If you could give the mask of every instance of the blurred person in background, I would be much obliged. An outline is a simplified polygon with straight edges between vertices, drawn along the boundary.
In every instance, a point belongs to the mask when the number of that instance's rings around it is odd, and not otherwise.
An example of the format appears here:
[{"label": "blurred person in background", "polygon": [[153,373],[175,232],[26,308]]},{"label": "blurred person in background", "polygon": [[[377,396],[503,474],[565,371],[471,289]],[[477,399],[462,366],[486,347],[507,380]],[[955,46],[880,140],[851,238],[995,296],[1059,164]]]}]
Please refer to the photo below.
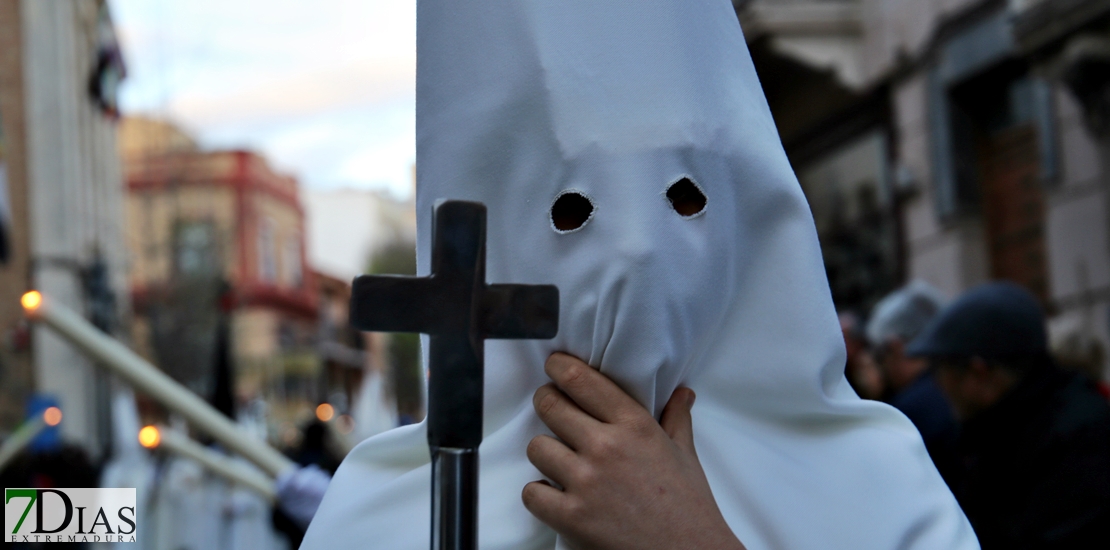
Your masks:
[{"label": "blurred person in background", "polygon": [[[99,470],[82,447],[71,443],[60,442],[48,448],[26,449],[0,472],[0,487],[9,488],[34,488],[38,489],[61,488],[89,488],[98,487]],[[49,548],[68,549],[87,548],[90,544],[78,542],[59,541],[55,542],[13,542],[9,540],[4,543],[5,548]]]},{"label": "blurred person in background", "polygon": [[845,376],[852,387],[861,398],[876,400],[881,398],[884,390],[884,384],[882,376],[869,351],[860,327],[861,323],[858,316],[852,312],[840,312],[838,316],[845,344],[846,354]]},{"label": "blurred person in background", "polygon": [[917,280],[887,295],[874,307],[866,328],[866,335],[885,383],[884,400],[905,414],[920,432],[930,456],[940,472],[947,479],[949,470],[953,467],[951,454],[958,428],[951,406],[929,370],[927,358],[907,356],[906,348],[922,331],[944,306],[945,299],[938,289],[923,281]]},{"label": "blurred person in background", "polygon": [[303,426],[300,444],[288,456],[300,465],[301,469],[282,474],[277,480],[278,501],[272,510],[271,520],[275,530],[282,533],[289,539],[291,548],[298,548],[301,544],[307,527],[314,516],[331,480],[342,459],[328,445],[329,426],[324,422],[314,418]]},{"label": "blurred person in background", "polygon": [[955,449],[960,470],[948,481],[979,537],[983,549],[1110,549],[1110,407],[1087,378],[1058,369],[1048,352],[1044,315],[1032,294],[1012,283],[988,283],[970,290],[937,316],[907,349],[908,355],[928,358],[935,371],[936,380],[952,404],[962,428]]},{"label": "blurred person in background", "polygon": [[[17,488],[81,488],[98,487],[99,469],[83,447],[63,439],[59,422],[43,428],[6,466],[0,468],[0,487]],[[58,399],[51,395],[32,395],[25,407],[25,421],[41,417],[48,408],[61,407]]]},{"label": "blurred person in background", "polygon": [[[0,488],[30,488],[41,489],[64,488],[88,488],[99,487],[100,470],[83,447],[63,440],[59,428],[55,426],[44,429],[8,463],[0,468]],[[48,396],[33,396],[28,402],[25,416],[29,419],[42,415],[46,408],[59,405],[56,399]],[[5,540],[4,548],[36,548],[40,547],[59,548],[75,548],[88,546],[84,543],[61,541],[46,543],[31,542],[27,543]]]},{"label": "blurred person in background", "polygon": [[26,450],[13,460],[0,474],[0,487],[18,488],[87,488],[98,487],[99,470],[82,447],[71,443],[60,443],[47,448]]},{"label": "blurred person in background", "polygon": [[1089,378],[1096,386],[1099,392],[1103,397],[1110,398],[1110,386],[1103,378],[1103,364],[1105,355],[1103,347],[1099,341],[1085,331],[1078,331],[1070,334],[1060,340],[1053,348],[1053,355],[1057,363],[1061,368],[1079,373]]},{"label": "blurred person in background", "polygon": [[314,418],[302,427],[302,437],[299,445],[289,456],[301,466],[309,466],[314,465],[330,474],[334,474],[342,459],[329,445],[329,428],[327,424]]}]

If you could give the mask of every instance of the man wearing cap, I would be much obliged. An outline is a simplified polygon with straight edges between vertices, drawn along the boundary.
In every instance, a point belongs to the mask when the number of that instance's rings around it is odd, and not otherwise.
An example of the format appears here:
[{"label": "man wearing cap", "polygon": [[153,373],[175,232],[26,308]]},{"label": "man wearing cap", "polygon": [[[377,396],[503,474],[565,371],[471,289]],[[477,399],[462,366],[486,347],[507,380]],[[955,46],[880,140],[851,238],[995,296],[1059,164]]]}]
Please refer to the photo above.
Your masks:
[{"label": "man wearing cap", "polygon": [[942,312],[906,350],[912,356],[927,357],[935,370],[936,381],[951,401],[962,430],[955,448],[960,468],[948,481],[985,548],[1110,548],[1110,407],[1089,382],[1056,368],[1048,353],[1044,315],[1033,296],[1015,284],[996,282],[973,288]]}]

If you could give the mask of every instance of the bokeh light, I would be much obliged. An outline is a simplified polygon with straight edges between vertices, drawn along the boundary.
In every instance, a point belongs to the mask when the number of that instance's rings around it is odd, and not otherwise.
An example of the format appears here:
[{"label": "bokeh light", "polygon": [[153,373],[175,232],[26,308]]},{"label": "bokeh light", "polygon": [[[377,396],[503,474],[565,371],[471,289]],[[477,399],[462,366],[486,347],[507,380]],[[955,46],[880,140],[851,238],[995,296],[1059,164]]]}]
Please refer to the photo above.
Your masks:
[{"label": "bokeh light", "polygon": [[334,417],[335,413],[333,406],[327,403],[321,403],[316,409],[316,415],[319,420],[323,422],[328,422]]},{"label": "bokeh light", "polygon": [[25,293],[21,298],[21,304],[24,309],[28,311],[34,311],[42,304],[42,296],[40,292],[32,290]]},{"label": "bokeh light", "polygon": [[56,426],[61,422],[63,415],[61,409],[53,406],[46,409],[43,414],[43,418],[46,424],[51,427]]},{"label": "bokeh light", "polygon": [[160,432],[156,426],[146,426],[140,430],[138,437],[141,445],[146,448],[151,449],[157,447],[159,444],[161,439]]}]

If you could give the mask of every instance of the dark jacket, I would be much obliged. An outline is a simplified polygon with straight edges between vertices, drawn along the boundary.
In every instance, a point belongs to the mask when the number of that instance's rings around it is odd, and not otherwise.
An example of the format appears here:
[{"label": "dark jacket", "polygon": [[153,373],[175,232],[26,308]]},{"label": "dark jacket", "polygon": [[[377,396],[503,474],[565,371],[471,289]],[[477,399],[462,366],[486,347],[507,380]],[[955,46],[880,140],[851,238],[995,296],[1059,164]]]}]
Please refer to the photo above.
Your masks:
[{"label": "dark jacket", "polygon": [[1029,374],[997,404],[969,420],[963,427],[956,448],[959,470],[949,483],[977,533],[984,550],[1053,549],[1110,549],[1110,406],[1089,383],[1072,374],[1046,367]]},{"label": "dark jacket", "polygon": [[918,430],[921,435],[927,450],[934,463],[942,475],[947,481],[949,470],[953,469],[952,455],[959,429],[950,404],[943,392],[937,384],[931,372],[926,372],[920,376],[911,384],[891,397],[888,402],[908,417]]}]

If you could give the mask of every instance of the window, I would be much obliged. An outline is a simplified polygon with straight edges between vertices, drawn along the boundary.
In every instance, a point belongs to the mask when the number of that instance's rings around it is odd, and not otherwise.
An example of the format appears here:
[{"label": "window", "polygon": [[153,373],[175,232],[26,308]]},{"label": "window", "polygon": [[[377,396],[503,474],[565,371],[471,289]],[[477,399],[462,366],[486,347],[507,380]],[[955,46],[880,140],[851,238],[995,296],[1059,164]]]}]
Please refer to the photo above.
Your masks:
[{"label": "window", "polygon": [[278,273],[276,253],[275,232],[274,223],[269,218],[262,218],[259,224],[258,231],[258,276],[261,281],[266,282],[273,283],[277,281]]},{"label": "window", "polygon": [[220,271],[219,249],[214,225],[209,221],[178,221],[175,227],[174,242],[174,264],[176,275],[184,277],[209,277],[218,275]]},{"label": "window", "polygon": [[834,300],[838,307],[868,307],[897,285],[899,272],[896,222],[889,188],[887,135],[883,129],[875,129],[843,144],[839,147],[799,167],[797,174],[812,211],[821,244],[826,269]]},{"label": "window", "polygon": [[941,45],[936,64],[928,74],[929,123],[933,165],[933,186],[936,211],[939,218],[946,220],[962,215],[980,213],[982,199],[978,173],[980,169],[978,155],[983,135],[1003,128],[1030,123],[1035,129],[1039,176],[1044,184],[1055,179],[1058,170],[1054,139],[1055,133],[1051,91],[1046,81],[1031,76],[1019,57],[1013,38],[1011,18],[1006,10],[1001,10],[959,32]]},{"label": "window", "polygon": [[297,287],[301,286],[303,277],[301,246],[300,235],[295,233],[286,238],[282,256],[284,267],[284,279],[287,284],[292,287]]}]

